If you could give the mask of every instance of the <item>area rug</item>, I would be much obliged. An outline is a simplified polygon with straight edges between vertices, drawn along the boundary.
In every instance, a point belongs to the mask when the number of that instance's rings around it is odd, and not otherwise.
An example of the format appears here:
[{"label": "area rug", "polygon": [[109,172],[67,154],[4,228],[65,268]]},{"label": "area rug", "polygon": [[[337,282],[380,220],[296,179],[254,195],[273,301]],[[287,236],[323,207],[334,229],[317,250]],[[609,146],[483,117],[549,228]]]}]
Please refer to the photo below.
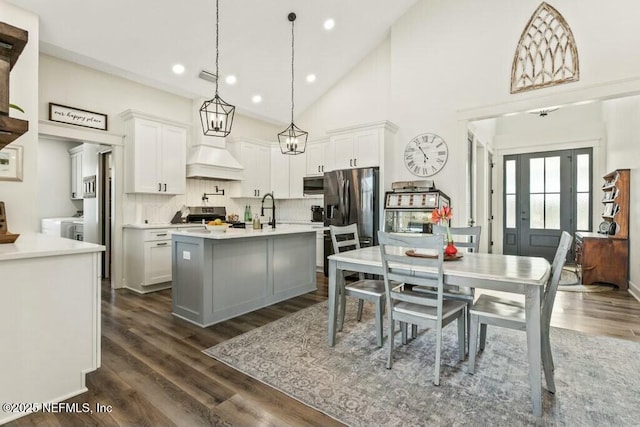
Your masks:
[{"label": "area rug", "polygon": [[444,329],[440,387],[433,385],[434,333],[422,332],[406,346],[399,346],[400,337],[396,335],[397,349],[392,370],[386,369],[387,346],[376,348],[372,306],[366,304],[362,323],[355,320],[356,305],[350,299],[344,329],[338,333],[335,348],[327,345],[327,303],[320,303],[207,349],[204,353],[348,425],[356,426],[475,425],[505,425],[632,426],[640,421],[640,406],[637,399],[640,386],[640,343],[601,337],[595,337],[552,327],[551,339],[555,363],[556,395],[543,391],[543,417],[532,416],[524,333],[489,326],[486,349],[478,356],[475,376],[466,373],[466,362],[457,361],[457,343],[455,322]]},{"label": "area rug", "polygon": [[616,289],[615,285],[605,284],[597,284],[583,285],[580,280],[573,266],[563,268],[558,287],[558,291],[575,292],[603,292]]}]

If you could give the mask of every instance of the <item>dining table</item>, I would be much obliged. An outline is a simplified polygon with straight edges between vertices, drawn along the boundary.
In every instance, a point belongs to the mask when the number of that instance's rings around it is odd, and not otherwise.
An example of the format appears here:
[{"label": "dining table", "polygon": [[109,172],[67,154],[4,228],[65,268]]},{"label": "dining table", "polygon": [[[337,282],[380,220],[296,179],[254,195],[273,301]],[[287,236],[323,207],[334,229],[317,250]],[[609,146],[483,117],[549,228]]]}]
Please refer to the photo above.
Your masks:
[{"label": "dining table", "polygon": [[[541,372],[542,366],[541,347],[542,343],[541,330],[541,303],[545,285],[549,278],[551,269],[550,264],[545,258],[487,253],[464,253],[459,257],[443,263],[445,285],[467,287],[520,294],[525,296],[526,331],[527,351],[532,404],[532,411],[535,416],[542,416],[542,385]],[[365,273],[382,276],[384,273],[379,246],[370,246],[334,254],[329,256],[329,295],[328,344],[333,347],[336,342],[336,328],[339,302],[344,303],[344,271]],[[430,274],[427,269],[415,274]],[[407,251],[396,247],[397,251]]]}]

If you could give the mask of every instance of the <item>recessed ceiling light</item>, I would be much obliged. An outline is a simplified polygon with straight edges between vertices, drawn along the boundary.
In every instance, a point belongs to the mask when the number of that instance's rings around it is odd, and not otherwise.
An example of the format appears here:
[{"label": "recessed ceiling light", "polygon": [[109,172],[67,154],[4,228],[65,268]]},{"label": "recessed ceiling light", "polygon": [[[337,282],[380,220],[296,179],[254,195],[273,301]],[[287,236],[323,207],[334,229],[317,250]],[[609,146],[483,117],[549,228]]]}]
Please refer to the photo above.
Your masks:
[{"label": "recessed ceiling light", "polygon": [[229,75],[225,77],[225,82],[230,85],[234,85],[237,81],[237,79],[235,75]]},{"label": "recessed ceiling light", "polygon": [[175,64],[174,66],[173,64],[172,71],[176,74],[183,74],[185,70],[185,67],[181,64]]},{"label": "recessed ceiling light", "polygon": [[308,74],[306,77],[306,81],[309,83],[315,82],[316,80],[316,75],[314,74]]},{"label": "recessed ceiling light", "polygon": [[325,20],[323,25],[325,30],[327,30],[328,31],[333,29],[335,25],[335,23],[334,19],[330,18],[326,20]]},{"label": "recessed ceiling light", "polygon": [[251,100],[252,100],[253,103],[260,103],[262,100],[262,96],[260,95],[254,95]]}]

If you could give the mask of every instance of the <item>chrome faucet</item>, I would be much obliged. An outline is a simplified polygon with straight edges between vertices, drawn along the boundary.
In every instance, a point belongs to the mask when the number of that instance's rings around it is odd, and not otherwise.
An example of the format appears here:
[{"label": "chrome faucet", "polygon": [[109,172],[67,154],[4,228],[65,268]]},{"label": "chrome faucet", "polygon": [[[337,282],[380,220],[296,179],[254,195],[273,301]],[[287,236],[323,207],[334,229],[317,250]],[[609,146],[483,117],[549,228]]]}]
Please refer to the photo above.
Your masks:
[{"label": "chrome faucet", "polygon": [[272,200],[272,206],[265,209],[271,209],[273,217],[271,221],[267,224],[270,225],[275,229],[276,227],[276,213],[275,200],[272,191],[272,193],[266,193],[263,197],[261,203],[261,216],[264,216],[264,202],[268,195]]}]

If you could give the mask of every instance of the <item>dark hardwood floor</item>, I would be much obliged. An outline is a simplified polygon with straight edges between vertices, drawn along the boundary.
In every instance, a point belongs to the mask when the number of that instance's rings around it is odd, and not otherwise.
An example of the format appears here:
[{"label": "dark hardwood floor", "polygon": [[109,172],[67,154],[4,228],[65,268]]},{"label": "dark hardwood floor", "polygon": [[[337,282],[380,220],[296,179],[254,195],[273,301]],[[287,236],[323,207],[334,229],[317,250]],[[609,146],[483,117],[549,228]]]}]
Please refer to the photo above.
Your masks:
[{"label": "dark hardwood floor", "polygon": [[[33,414],[11,422],[9,426],[65,426],[88,425],[122,426],[207,425],[259,426],[322,426],[341,425],[333,419],[203,354],[204,349],[326,299],[327,286],[325,277],[319,274],[317,291],[236,318],[204,329],[171,316],[171,290],[139,295],[126,290],[113,291],[104,284],[102,294],[102,363],[100,368],[87,376],[88,392],[65,401],[71,403],[88,403],[94,410],[94,414]],[[601,293],[558,292],[551,325],[597,335],[604,335],[640,341],[640,303],[626,292],[615,290]],[[111,412],[95,413],[96,404],[112,406]]]}]

